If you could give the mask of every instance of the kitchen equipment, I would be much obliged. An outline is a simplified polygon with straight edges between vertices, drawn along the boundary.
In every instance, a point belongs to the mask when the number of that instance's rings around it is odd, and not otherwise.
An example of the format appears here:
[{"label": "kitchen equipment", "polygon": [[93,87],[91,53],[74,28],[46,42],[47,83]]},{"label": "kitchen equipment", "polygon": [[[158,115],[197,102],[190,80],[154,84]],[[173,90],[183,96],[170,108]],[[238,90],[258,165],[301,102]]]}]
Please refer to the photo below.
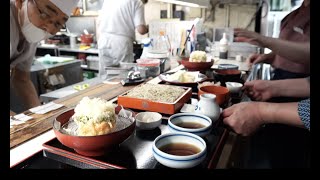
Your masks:
[{"label": "kitchen equipment", "polygon": [[143,46],[143,50],[141,55],[140,58],[141,59],[147,58],[147,54],[151,49],[152,51],[152,39],[150,38],[146,38],[142,40]]},{"label": "kitchen equipment", "polygon": [[93,43],[93,39],[94,35],[92,34],[83,34],[80,36],[81,42],[81,44],[88,46],[91,46],[91,43]]},{"label": "kitchen equipment", "polygon": [[129,71],[128,76],[127,74],[127,79],[132,80],[140,80],[141,78],[140,72],[138,71]]},{"label": "kitchen equipment", "polygon": [[69,35],[70,41],[70,46],[71,48],[75,48],[77,44],[77,35],[75,34],[71,34]]},{"label": "kitchen equipment", "polygon": [[257,80],[270,80],[272,77],[273,76],[272,71],[272,66],[271,68],[270,64],[260,63],[252,66],[252,70],[250,72],[246,81]]},{"label": "kitchen equipment", "polygon": [[62,33],[58,32],[58,33],[51,37],[50,37],[47,39],[45,41],[46,44],[64,45],[66,45],[70,43],[70,37]]},{"label": "kitchen equipment", "polygon": [[87,63],[88,69],[97,70],[99,70],[99,56],[93,55],[89,55],[85,57]]},{"label": "kitchen equipment", "polygon": [[138,71],[140,71],[141,75],[141,77],[145,78],[154,77],[158,76],[160,73],[160,60],[158,59],[138,59],[137,61],[138,67]]},{"label": "kitchen equipment", "polygon": [[145,80],[146,79],[141,79],[135,80],[123,79],[125,80],[121,80],[120,83],[124,86],[136,85],[144,82]]},{"label": "kitchen equipment", "polygon": [[146,53],[146,57],[150,59],[159,59],[160,61],[160,73],[166,72],[166,71],[170,69],[169,53],[168,51],[160,50],[151,50],[151,49]]},{"label": "kitchen equipment", "polygon": [[133,41],[133,50],[134,58],[133,56],[134,62],[141,57],[143,49],[143,45],[137,42],[138,41]]},{"label": "kitchen equipment", "polygon": [[85,35],[89,35],[89,31],[88,33],[87,29],[84,29],[84,33]]},{"label": "kitchen equipment", "polygon": [[134,85],[139,84],[145,81],[145,80],[143,77],[142,79],[139,71],[130,70],[132,71],[129,71],[127,76],[126,79],[122,80],[121,79],[121,83],[123,86],[130,85]]}]

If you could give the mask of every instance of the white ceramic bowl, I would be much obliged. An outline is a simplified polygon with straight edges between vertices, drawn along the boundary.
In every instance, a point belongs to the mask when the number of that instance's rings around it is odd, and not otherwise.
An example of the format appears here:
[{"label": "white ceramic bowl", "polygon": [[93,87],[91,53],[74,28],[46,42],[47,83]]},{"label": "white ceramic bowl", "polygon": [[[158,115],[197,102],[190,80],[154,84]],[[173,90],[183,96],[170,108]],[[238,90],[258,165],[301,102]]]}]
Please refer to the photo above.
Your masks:
[{"label": "white ceramic bowl", "polygon": [[154,129],[158,127],[161,124],[162,120],[162,115],[160,113],[156,112],[139,112],[135,117],[136,121],[136,125],[139,129],[148,130]]},{"label": "white ceramic bowl", "polygon": [[238,93],[240,92],[242,87],[243,87],[243,84],[236,82],[227,82],[225,83],[227,88],[229,89],[230,93]]},{"label": "white ceramic bowl", "polygon": [[169,117],[168,122],[168,126],[170,131],[173,132],[183,132],[192,133],[199,136],[203,137],[209,134],[211,130],[212,126],[212,120],[207,116],[201,114],[195,113],[178,113]]},{"label": "white ceramic bowl", "polygon": [[[159,136],[154,140],[152,148],[153,152],[153,155],[158,162],[168,167],[181,169],[184,168],[191,168],[200,164],[206,157],[207,153],[207,149],[205,141],[200,137],[196,135],[189,133],[185,133],[179,132],[181,133],[173,133],[163,134]],[[171,144],[175,144],[175,149],[168,152],[162,148]],[[192,147],[197,149],[192,153],[190,154]],[[181,155],[176,155],[176,154],[171,152],[177,152]],[[180,154],[183,153],[184,155]],[[185,149],[188,148],[188,150]]]}]

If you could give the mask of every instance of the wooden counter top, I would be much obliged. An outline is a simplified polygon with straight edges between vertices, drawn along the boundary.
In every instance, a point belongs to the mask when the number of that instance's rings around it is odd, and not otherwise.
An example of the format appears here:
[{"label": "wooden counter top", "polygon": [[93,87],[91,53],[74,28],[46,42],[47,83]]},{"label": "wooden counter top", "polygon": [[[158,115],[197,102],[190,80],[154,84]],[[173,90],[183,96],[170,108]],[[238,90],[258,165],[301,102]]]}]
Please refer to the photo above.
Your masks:
[{"label": "wooden counter top", "polygon": [[52,102],[65,105],[61,108],[43,115],[35,114],[31,114],[25,111],[25,114],[33,117],[33,119],[28,121],[25,123],[17,125],[10,129],[10,149],[47,131],[52,128],[53,119],[59,114],[67,109],[75,107],[82,98],[86,96],[91,97],[99,97],[104,99],[109,100],[116,97],[121,94],[136,86],[123,86],[120,84],[105,84],[101,83],[94,86],[88,88],[84,90],[57,100]]},{"label": "wooden counter top", "polygon": [[[113,83],[109,84],[100,83],[78,92],[59,99],[53,101],[53,102],[64,105],[62,108],[52,111],[43,115],[35,114],[28,111],[24,112],[24,114],[33,117],[33,119],[28,121],[25,123],[17,125],[10,129],[10,149],[20,144],[41,134],[47,131],[52,128],[53,119],[59,114],[64,111],[70,108],[74,108],[83,97],[87,96],[91,98],[94,97],[99,97],[106,100],[110,100],[127,91],[135,87],[137,85],[129,86],[123,86],[119,83],[118,85]],[[157,84],[162,81],[157,77],[152,79],[147,83]],[[183,66],[178,66],[170,71],[174,72],[183,68]]]}]

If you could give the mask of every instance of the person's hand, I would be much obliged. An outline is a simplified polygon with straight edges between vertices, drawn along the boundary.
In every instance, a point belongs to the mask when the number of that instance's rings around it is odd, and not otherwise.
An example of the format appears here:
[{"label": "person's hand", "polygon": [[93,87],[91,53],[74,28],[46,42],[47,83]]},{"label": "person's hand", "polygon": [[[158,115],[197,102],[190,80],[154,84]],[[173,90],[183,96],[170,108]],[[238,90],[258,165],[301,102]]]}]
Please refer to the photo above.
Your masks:
[{"label": "person's hand", "polygon": [[273,89],[271,83],[273,82],[266,80],[252,80],[254,81],[250,81],[246,82],[242,88],[247,95],[253,100],[258,101],[265,101],[273,97]]},{"label": "person's hand", "polygon": [[16,113],[10,110],[10,116],[12,116],[16,115]]},{"label": "person's hand", "polygon": [[255,132],[262,124],[264,124],[263,120],[261,116],[259,105],[259,102],[243,102],[234,105],[224,110],[222,114],[224,124],[225,124],[231,127],[236,133],[244,136],[248,136]]},{"label": "person's hand", "polygon": [[275,54],[274,53],[270,53],[268,54],[253,54],[248,57],[246,61],[247,64],[249,64],[249,66],[252,66],[253,64],[262,63],[272,64],[274,60],[275,56]]},{"label": "person's hand", "polygon": [[235,28],[234,31],[234,37],[235,35],[234,41],[237,42],[245,42],[262,47],[265,47],[265,42],[267,37],[264,36],[252,31],[250,31],[243,29],[239,28]]}]

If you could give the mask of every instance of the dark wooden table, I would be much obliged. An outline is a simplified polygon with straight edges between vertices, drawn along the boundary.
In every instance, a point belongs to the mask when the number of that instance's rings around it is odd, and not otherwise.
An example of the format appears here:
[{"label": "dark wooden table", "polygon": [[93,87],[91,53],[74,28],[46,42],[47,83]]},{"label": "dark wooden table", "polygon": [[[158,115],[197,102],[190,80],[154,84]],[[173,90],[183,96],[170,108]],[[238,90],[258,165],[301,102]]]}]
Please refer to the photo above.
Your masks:
[{"label": "dark wooden table", "polygon": [[[65,105],[61,108],[43,115],[32,114],[28,111],[24,113],[34,118],[23,124],[17,125],[10,129],[10,152],[18,147],[27,143],[34,138],[41,137],[45,133],[52,130],[53,119],[59,114],[67,109],[75,107],[82,98],[86,96],[93,97],[99,97],[116,103],[117,96],[135,87],[136,86],[123,86],[120,84],[105,84],[101,83],[76,93],[54,101],[53,102]],[[215,144],[216,149],[212,149],[210,156],[205,164],[206,168],[227,168],[230,159],[235,148],[236,140],[236,135],[225,129],[223,127],[219,138]],[[84,168],[81,166],[77,166],[71,165],[62,161],[58,162],[50,158],[46,158],[44,149],[35,150],[33,154],[10,166],[12,168],[46,168],[42,164],[48,164],[50,161],[52,167],[46,167],[49,168]],[[162,83],[157,77],[149,81],[149,83]],[[49,144],[55,141],[52,137],[47,140]],[[130,165],[129,168],[133,168]],[[148,143],[152,141],[151,139]]]}]

